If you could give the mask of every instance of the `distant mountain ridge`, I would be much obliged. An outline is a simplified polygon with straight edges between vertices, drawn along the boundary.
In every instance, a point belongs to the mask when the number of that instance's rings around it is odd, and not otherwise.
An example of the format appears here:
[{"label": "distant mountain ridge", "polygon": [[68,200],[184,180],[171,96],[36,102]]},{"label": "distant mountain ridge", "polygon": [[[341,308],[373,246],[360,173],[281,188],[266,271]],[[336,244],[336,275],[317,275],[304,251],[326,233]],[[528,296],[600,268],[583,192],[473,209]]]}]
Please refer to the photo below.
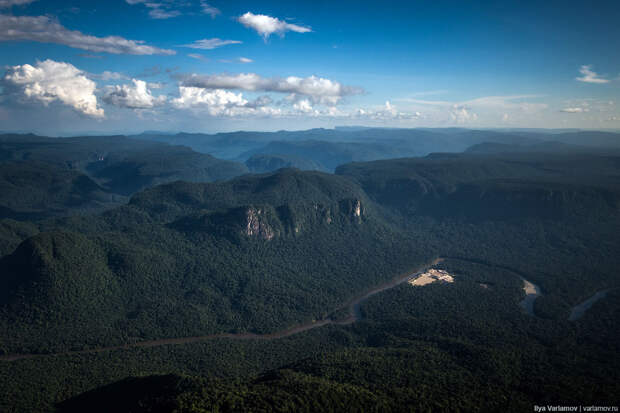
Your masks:
[{"label": "distant mountain ridge", "polygon": [[[0,135],[0,186],[3,190],[0,194],[0,217],[19,218],[25,214],[45,216],[66,214],[70,211],[95,211],[125,201],[127,196],[147,187],[177,180],[204,182],[226,179],[249,172],[245,165],[231,161],[223,161],[206,154],[197,153],[186,147],[169,145],[164,143],[141,141],[120,136],[65,138],[51,138],[32,135],[14,135]],[[19,191],[22,195],[16,196]]]},{"label": "distant mountain ridge", "polygon": [[527,129],[481,130],[458,128],[423,128],[411,129],[356,127],[338,127],[334,129],[313,129],[301,131],[257,132],[235,132],[212,134],[189,133],[167,134],[144,134],[132,136],[132,138],[186,145],[199,152],[208,153],[220,158],[245,162],[255,156],[284,156],[297,158],[297,164],[306,169],[314,169],[316,165],[323,171],[333,171],[337,166],[354,161],[368,161],[400,157],[425,156],[431,153],[455,153],[462,152],[473,146],[486,143],[514,146],[516,151],[529,151],[546,142],[553,142],[590,148],[611,148],[620,149],[620,133],[576,130],[547,130]]}]

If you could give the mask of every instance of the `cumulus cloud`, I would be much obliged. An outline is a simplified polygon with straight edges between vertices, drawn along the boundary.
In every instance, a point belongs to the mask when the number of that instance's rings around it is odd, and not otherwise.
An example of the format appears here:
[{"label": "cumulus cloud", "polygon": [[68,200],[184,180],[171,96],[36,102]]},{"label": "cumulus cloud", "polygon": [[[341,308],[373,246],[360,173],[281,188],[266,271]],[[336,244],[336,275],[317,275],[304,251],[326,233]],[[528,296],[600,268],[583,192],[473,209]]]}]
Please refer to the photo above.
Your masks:
[{"label": "cumulus cloud", "polygon": [[315,112],[310,101],[308,99],[304,99],[299,101],[293,105],[294,109],[298,110],[298,111],[303,113],[308,114]]},{"label": "cumulus cloud", "polygon": [[254,73],[243,73],[235,75],[195,75],[183,76],[181,80],[183,86],[210,89],[226,89],[286,93],[291,94],[292,100],[297,100],[297,95],[310,98],[315,103],[320,103],[330,105],[335,105],[345,96],[361,93],[362,89],[343,85],[338,82],[314,76],[303,78],[292,76],[284,78],[266,78]]},{"label": "cumulus cloud", "polygon": [[188,108],[205,105],[208,106],[220,106],[224,107],[229,106],[244,106],[249,102],[243,98],[242,93],[237,94],[229,91],[219,89],[213,90],[208,90],[196,87],[187,87],[179,86],[179,92],[180,96],[177,98],[172,100],[172,104],[178,108]]},{"label": "cumulus cloud", "polygon": [[568,107],[560,110],[561,112],[568,113],[580,113],[589,112],[589,110],[588,108],[578,107]]},{"label": "cumulus cloud", "polygon": [[282,36],[289,31],[300,33],[307,33],[312,31],[311,28],[285,22],[285,21],[267,15],[255,14],[248,12],[238,18],[238,21],[246,27],[253,29],[266,40],[270,35],[275,33]]},{"label": "cumulus cloud", "polygon": [[210,50],[218,48],[224,46],[232,44],[241,44],[243,41],[233,40],[224,40],[217,38],[213,38],[211,39],[205,39],[197,40],[190,44],[181,45],[181,47],[184,47],[196,49]]},{"label": "cumulus cloud", "polygon": [[108,86],[106,94],[103,97],[103,101],[116,106],[134,109],[149,109],[165,102],[166,98],[165,96],[154,97],[148,87],[146,82],[141,80],[133,79],[132,80],[133,85],[126,84],[120,85]]},{"label": "cumulus cloud", "polygon": [[3,83],[8,92],[15,94],[18,98],[42,103],[46,106],[51,103],[57,101],[69,106],[79,113],[97,118],[104,118],[104,110],[98,107],[98,103],[95,94],[96,86],[95,82],[87,78],[84,73],[71,64],[49,60],[37,62],[36,66],[27,64],[10,67],[3,78]]},{"label": "cumulus cloud", "polygon": [[257,97],[254,101],[250,102],[249,102],[247,106],[252,107],[262,107],[270,105],[274,101],[267,95]]},{"label": "cumulus cloud", "polygon": [[275,116],[281,114],[281,109],[269,107],[271,99],[267,97],[259,97],[255,101],[251,102],[244,98],[242,93],[235,93],[222,89],[208,90],[203,88],[179,86],[179,97],[172,100],[172,105],[178,109],[192,109],[207,113],[212,116],[224,116],[228,117],[245,116],[254,116],[258,115],[267,116]]},{"label": "cumulus cloud", "polygon": [[238,60],[241,63],[247,64],[248,63],[252,63],[253,61],[252,59],[244,57],[239,57]]},{"label": "cumulus cloud", "polygon": [[0,8],[8,8],[13,6],[24,5],[25,5],[33,2],[37,0],[0,0]]},{"label": "cumulus cloud", "polygon": [[591,65],[582,65],[579,71],[582,75],[582,77],[577,77],[576,80],[582,82],[598,84],[602,84],[609,83],[609,80],[604,78],[600,77],[600,75],[593,71]]},{"label": "cumulus cloud", "polygon": [[78,31],[69,30],[56,21],[46,16],[18,16],[0,15],[0,42],[7,41],[31,41],[60,44],[75,48],[96,52],[105,52],[115,54],[151,55],[157,54],[172,55],[176,53],[172,50],[162,49],[147,45],[142,41],[130,40],[117,36],[98,37],[84,34]]},{"label": "cumulus cloud", "polygon": [[471,108],[465,106],[459,105],[453,105],[453,106],[450,112],[450,116],[454,122],[461,124],[466,123],[477,120],[478,116],[476,113],[472,112]]}]

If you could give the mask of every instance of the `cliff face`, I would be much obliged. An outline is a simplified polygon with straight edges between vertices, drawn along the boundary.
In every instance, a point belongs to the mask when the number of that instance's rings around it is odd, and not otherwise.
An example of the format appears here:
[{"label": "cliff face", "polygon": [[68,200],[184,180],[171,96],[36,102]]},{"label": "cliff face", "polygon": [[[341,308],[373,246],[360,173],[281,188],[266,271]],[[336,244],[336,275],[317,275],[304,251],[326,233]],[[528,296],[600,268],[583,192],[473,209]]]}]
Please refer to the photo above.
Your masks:
[{"label": "cliff face", "polygon": [[268,241],[284,236],[293,237],[325,225],[332,226],[339,226],[355,224],[361,224],[366,217],[366,211],[361,199],[345,199],[338,202],[327,205],[317,203],[307,204],[287,204],[276,207],[269,205],[248,205],[215,212],[207,211],[184,217],[170,225],[183,232],[204,233],[231,238],[245,237]]},{"label": "cliff face", "polygon": [[245,235],[249,237],[254,237],[270,241],[275,237],[275,232],[264,217],[265,212],[262,208],[248,207],[245,214],[246,218]]},{"label": "cliff face", "polygon": [[311,231],[318,225],[328,225],[354,223],[360,224],[365,216],[365,210],[360,199],[346,199],[335,204],[327,206],[315,203],[311,205],[284,205],[276,208],[251,206],[245,207],[245,217],[243,235],[269,241],[280,236],[292,236],[300,234],[306,231]]}]

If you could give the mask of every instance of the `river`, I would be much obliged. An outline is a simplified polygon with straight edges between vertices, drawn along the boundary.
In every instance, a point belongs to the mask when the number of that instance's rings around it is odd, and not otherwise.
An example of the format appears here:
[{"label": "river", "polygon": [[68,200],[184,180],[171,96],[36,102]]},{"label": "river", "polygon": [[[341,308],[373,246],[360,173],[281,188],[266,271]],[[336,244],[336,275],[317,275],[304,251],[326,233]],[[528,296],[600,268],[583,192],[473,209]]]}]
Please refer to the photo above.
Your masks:
[{"label": "river", "polygon": [[570,321],[574,321],[580,318],[584,315],[587,310],[591,308],[593,304],[606,296],[609,290],[603,290],[596,293],[592,296],[583,302],[573,307],[570,315],[568,319]]},{"label": "river", "polygon": [[163,339],[144,341],[129,344],[92,349],[49,354],[16,354],[0,356],[0,361],[11,361],[39,357],[49,355],[70,355],[96,353],[107,351],[124,349],[153,347],[165,345],[186,344],[222,338],[241,340],[272,340],[291,336],[306,331],[327,325],[347,325],[363,319],[360,308],[362,303],[371,297],[379,293],[395,287],[414,277],[418,276],[444,259],[438,258],[420,268],[416,272],[403,274],[385,283],[373,288],[343,304],[340,308],[348,308],[349,314],[347,318],[340,320],[325,319],[306,323],[272,333],[266,334],[242,333],[224,333],[201,336]]},{"label": "river", "polygon": [[539,286],[521,277],[523,284],[523,289],[526,295],[524,299],[520,303],[521,307],[531,316],[535,316],[534,307],[534,303],[537,297],[542,296],[541,290]]}]

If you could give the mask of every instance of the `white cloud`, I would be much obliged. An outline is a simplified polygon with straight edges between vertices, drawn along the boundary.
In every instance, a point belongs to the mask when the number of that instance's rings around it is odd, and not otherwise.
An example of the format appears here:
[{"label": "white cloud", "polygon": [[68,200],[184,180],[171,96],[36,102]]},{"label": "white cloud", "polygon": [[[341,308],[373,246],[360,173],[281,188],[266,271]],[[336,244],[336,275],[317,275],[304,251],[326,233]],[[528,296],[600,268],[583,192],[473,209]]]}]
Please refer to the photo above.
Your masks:
[{"label": "white cloud", "polygon": [[181,47],[193,48],[195,49],[210,50],[218,48],[224,46],[232,44],[240,44],[243,42],[236,40],[224,40],[217,38],[213,38],[211,39],[205,39],[197,40],[190,44],[181,45]]},{"label": "white cloud", "polygon": [[366,119],[385,122],[385,121],[404,120],[414,120],[422,117],[421,113],[417,111],[411,112],[402,112],[395,107],[390,101],[386,101],[384,105],[380,107],[363,109],[359,108],[354,112],[350,114],[340,112],[336,113],[330,113],[331,116],[346,117],[357,119]]},{"label": "white cloud", "polygon": [[49,60],[37,62],[36,66],[27,64],[10,67],[3,78],[3,82],[8,89],[22,98],[42,103],[47,106],[50,102],[59,101],[80,113],[97,118],[104,118],[104,110],[97,107],[97,99],[94,93],[96,88],[95,82],[87,78],[84,73],[71,64]]},{"label": "white cloud", "polygon": [[201,3],[201,9],[203,14],[205,14],[210,15],[214,19],[217,15],[221,14],[220,10],[210,5],[205,1],[201,0],[200,5]]},{"label": "white cloud", "polygon": [[172,55],[176,53],[172,50],[168,50],[146,45],[142,41],[130,40],[117,36],[98,37],[84,34],[78,31],[69,30],[56,21],[46,16],[18,16],[0,15],[0,42],[13,41],[33,41],[45,43],[56,43],[75,48],[97,52],[105,52],[115,54],[151,55],[157,54]]},{"label": "white cloud", "polygon": [[[152,0],[126,0],[126,3],[133,5],[140,4],[145,6],[148,10],[149,16],[154,19],[166,19],[176,17],[184,14],[181,10],[185,12],[191,12],[192,2],[181,0],[160,0],[156,1]],[[200,0],[200,12],[209,15],[214,18],[221,13],[220,10],[210,5],[204,0]]]},{"label": "white cloud", "polygon": [[176,5],[174,0],[166,0],[157,2],[149,0],[126,0],[127,3],[131,5],[140,4],[144,4],[149,10],[149,16],[154,19],[166,19],[176,17],[182,14],[175,7]]},{"label": "white cloud", "polygon": [[275,33],[283,36],[285,32],[291,31],[299,33],[307,33],[312,31],[311,28],[288,23],[277,18],[266,15],[258,14],[254,14],[249,11],[238,18],[238,21],[246,27],[253,29],[262,36],[266,40],[270,35]]},{"label": "white cloud", "polygon": [[150,109],[165,102],[166,98],[165,96],[154,97],[148,87],[146,82],[141,80],[133,79],[132,80],[133,85],[122,85],[108,86],[106,94],[103,97],[103,101],[116,106],[134,109]]},{"label": "white cloud", "polygon": [[169,10],[160,8],[156,7],[158,8],[152,8],[149,12],[149,16],[154,19],[167,19],[180,16],[181,12],[177,10]]},{"label": "white cloud", "polygon": [[271,102],[270,98],[265,96],[257,98],[255,101],[251,102],[244,98],[242,93],[235,93],[222,89],[208,90],[201,88],[179,86],[179,97],[172,100],[172,105],[178,109],[191,109],[200,113],[205,112],[211,116],[218,117],[236,117],[259,116],[277,116],[282,114],[282,110],[268,106]]},{"label": "white cloud", "polygon": [[179,97],[172,100],[172,105],[179,109],[203,109],[213,116],[233,116],[263,114],[276,114],[281,111],[267,106],[273,101],[267,96],[261,96],[251,102],[244,98],[242,93],[234,93],[223,89],[209,90],[199,88],[179,86]]},{"label": "white cloud", "polygon": [[582,65],[579,71],[583,76],[581,77],[577,77],[576,80],[587,83],[602,84],[609,83],[609,80],[604,78],[600,77],[600,75],[595,72],[591,70],[593,66],[589,65]]},{"label": "white cloud", "polygon": [[206,62],[207,62],[210,60],[204,56],[204,55],[196,53],[191,53],[187,55],[188,57]]},{"label": "white cloud", "polygon": [[77,55],[80,57],[90,59],[101,59],[104,57],[100,55],[98,55],[87,53],[81,53]]},{"label": "white cloud", "polygon": [[462,124],[467,123],[478,120],[478,116],[476,113],[472,112],[471,108],[464,106],[454,104],[450,112],[450,116],[455,123]]},{"label": "white cloud", "polygon": [[246,64],[251,63],[254,61],[251,59],[243,57],[240,57],[233,60],[229,59],[219,59],[218,62],[223,63],[237,63]]},{"label": "white cloud", "polygon": [[[586,98],[582,98],[578,99],[573,99],[564,101],[562,112],[578,113],[585,112],[592,112],[597,113],[610,112],[615,111],[615,106],[614,102],[606,99]],[[574,110],[570,111],[564,109],[577,109],[577,111]]]},{"label": "white cloud", "polygon": [[304,99],[299,101],[293,105],[294,109],[305,114],[308,114],[315,113],[315,111],[312,106],[312,105],[308,99]]},{"label": "white cloud", "polygon": [[297,95],[308,97],[315,103],[320,103],[330,105],[336,105],[344,96],[362,93],[361,89],[343,85],[338,82],[314,76],[303,78],[292,76],[284,78],[266,78],[254,73],[242,73],[235,75],[191,75],[182,77],[182,85],[207,89],[231,89],[251,91],[259,91],[285,93],[291,94],[291,100],[298,100]]},{"label": "white cloud", "polygon": [[560,110],[561,112],[568,113],[580,113],[589,112],[589,110],[588,108],[576,107],[568,107]]},{"label": "white cloud", "polygon": [[179,98],[173,99],[172,104],[178,108],[189,108],[199,106],[213,106],[217,107],[236,106],[244,106],[249,102],[243,98],[242,93],[235,94],[235,93],[228,91],[219,89],[213,90],[208,90],[196,87],[189,87],[179,86]]},{"label": "white cloud", "polygon": [[253,107],[262,107],[270,105],[273,101],[268,95],[264,95],[258,97],[253,101],[248,104],[248,106]]},{"label": "white cloud", "polygon": [[0,0],[0,8],[8,8],[14,6],[25,5],[33,2],[37,0]]},{"label": "white cloud", "polygon": [[127,76],[117,72],[105,71],[100,74],[99,76],[100,79],[104,81],[114,80],[118,80],[127,79]]},{"label": "white cloud", "polygon": [[411,103],[414,107],[425,108],[425,113],[431,118],[438,122],[462,124],[471,123],[478,123],[483,117],[489,121],[497,121],[497,119],[516,121],[526,115],[528,116],[537,115],[548,108],[547,103],[529,102],[524,99],[536,99],[542,97],[539,95],[511,95],[509,96],[490,96],[477,98],[459,102],[449,101],[439,101],[421,100],[408,98],[400,100]]},{"label": "white cloud", "polygon": [[531,113],[546,109],[549,105],[542,103],[534,103],[523,101],[523,99],[537,98],[541,95],[513,95],[511,96],[491,96],[478,98],[459,103],[460,104],[471,107],[487,109],[498,109],[517,110],[522,112]]}]

